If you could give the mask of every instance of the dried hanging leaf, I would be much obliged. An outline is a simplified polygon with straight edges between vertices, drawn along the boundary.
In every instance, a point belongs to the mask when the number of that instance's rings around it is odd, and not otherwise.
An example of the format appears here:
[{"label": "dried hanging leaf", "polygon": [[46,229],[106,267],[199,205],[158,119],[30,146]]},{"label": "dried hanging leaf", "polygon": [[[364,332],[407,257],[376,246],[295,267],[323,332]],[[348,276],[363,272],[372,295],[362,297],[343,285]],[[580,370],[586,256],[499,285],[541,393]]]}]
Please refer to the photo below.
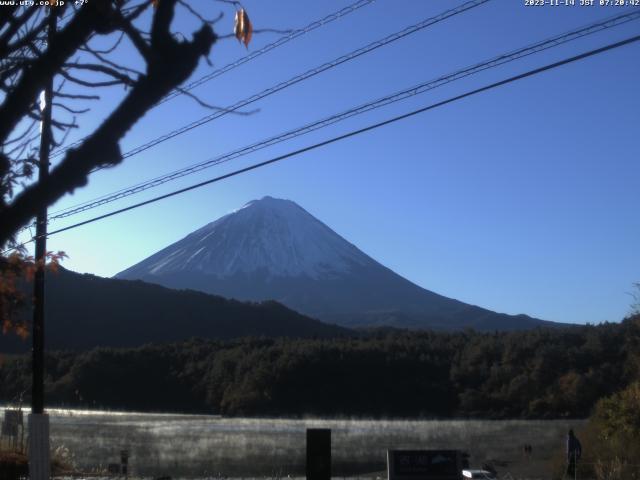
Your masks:
[{"label": "dried hanging leaf", "polygon": [[236,11],[235,16],[234,30],[234,34],[238,40],[244,44],[248,49],[248,45],[251,40],[253,31],[253,27],[246,11],[243,7],[240,10]]},{"label": "dried hanging leaf", "polygon": [[154,8],[157,8],[159,3],[159,0],[151,0],[151,2]]}]

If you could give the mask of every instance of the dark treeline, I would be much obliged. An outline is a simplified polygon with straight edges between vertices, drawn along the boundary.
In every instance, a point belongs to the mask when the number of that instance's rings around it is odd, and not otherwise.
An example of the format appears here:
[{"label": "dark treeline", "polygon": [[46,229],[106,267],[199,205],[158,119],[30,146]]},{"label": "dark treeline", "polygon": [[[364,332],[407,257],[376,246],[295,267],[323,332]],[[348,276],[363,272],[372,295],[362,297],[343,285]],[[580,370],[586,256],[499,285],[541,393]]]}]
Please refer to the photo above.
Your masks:
[{"label": "dark treeline", "polygon": [[[126,349],[99,348],[83,353],[55,352],[48,355],[46,385],[48,405],[141,410],[219,413],[227,415],[327,415],[515,418],[587,417],[598,399],[626,387],[638,374],[640,343],[640,315],[618,324],[486,334],[470,331],[451,333],[417,332],[376,332],[356,338],[324,339],[261,339],[249,338],[223,342],[193,339],[185,342]],[[0,401],[9,401],[21,392],[30,390],[29,357],[8,357],[0,368]]]},{"label": "dark treeline", "polygon": [[[181,341],[194,337],[224,340],[248,336],[289,337],[333,337],[352,334],[349,330],[315,320],[300,314],[274,301],[256,302],[242,302],[191,290],[174,290],[149,283],[103,278],[88,274],[80,274],[60,268],[56,274],[47,276],[47,298],[45,314],[47,321],[47,347],[53,350],[88,350],[97,346],[136,347],[145,343],[165,343]],[[30,342],[24,342],[14,335],[0,335],[0,352],[23,353],[30,349]],[[31,309],[23,309],[17,320],[28,320],[32,314]],[[31,284],[23,286],[26,295],[31,296],[33,288]]]}]

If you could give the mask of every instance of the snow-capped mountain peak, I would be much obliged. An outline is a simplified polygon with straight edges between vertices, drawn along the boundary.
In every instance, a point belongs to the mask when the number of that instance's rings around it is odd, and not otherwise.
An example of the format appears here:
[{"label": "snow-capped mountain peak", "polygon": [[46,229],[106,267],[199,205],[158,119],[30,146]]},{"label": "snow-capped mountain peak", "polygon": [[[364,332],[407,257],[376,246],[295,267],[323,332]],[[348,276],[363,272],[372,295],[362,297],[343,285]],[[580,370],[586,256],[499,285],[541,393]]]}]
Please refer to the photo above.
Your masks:
[{"label": "snow-capped mountain peak", "polygon": [[283,276],[288,277],[306,276],[312,278],[328,277],[349,271],[355,265],[364,266],[374,261],[292,201],[267,197],[249,202],[240,208],[197,230],[180,240],[118,275],[125,278],[132,276],[170,274],[176,272],[193,271],[222,278],[239,274],[264,273],[273,277]]},{"label": "snow-capped mountain peak", "polygon": [[532,328],[545,322],[524,316],[513,316],[497,313],[442,296],[413,284],[369,257],[292,201],[266,197],[253,201],[207,225],[117,275],[118,278],[143,280],[172,288],[197,290],[236,299],[253,301],[276,300],[297,311],[322,320],[346,326],[363,325],[390,325],[414,328],[461,328],[470,327],[487,330]]}]

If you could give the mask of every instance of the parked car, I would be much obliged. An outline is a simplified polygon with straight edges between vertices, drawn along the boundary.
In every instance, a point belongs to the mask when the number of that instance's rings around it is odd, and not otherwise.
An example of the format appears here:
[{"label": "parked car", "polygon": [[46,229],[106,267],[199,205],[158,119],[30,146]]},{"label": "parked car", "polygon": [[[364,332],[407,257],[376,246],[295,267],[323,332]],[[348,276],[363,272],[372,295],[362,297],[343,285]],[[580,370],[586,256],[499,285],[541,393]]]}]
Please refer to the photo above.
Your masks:
[{"label": "parked car", "polygon": [[492,472],[487,470],[479,469],[463,469],[462,472],[463,480],[469,479],[472,480],[478,479],[483,480],[496,480],[496,475]]}]

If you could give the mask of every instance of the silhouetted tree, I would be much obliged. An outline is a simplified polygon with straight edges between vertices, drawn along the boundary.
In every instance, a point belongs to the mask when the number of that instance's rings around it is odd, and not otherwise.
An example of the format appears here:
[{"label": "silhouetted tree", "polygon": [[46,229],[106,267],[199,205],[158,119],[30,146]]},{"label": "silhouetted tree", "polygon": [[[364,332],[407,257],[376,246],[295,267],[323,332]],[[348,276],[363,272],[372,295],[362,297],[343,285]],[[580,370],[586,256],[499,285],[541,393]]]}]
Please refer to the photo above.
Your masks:
[{"label": "silhouetted tree", "polygon": [[[217,37],[212,28],[213,22],[205,20],[186,0],[91,0],[76,8],[72,0],[59,7],[5,5],[0,11],[0,89],[2,96],[0,113],[0,246],[6,245],[21,227],[32,220],[41,206],[50,205],[66,194],[86,184],[90,174],[96,167],[113,166],[123,161],[118,142],[151,107],[190,76],[202,58],[207,57]],[[81,142],[65,152],[46,180],[29,183],[37,153],[33,143],[38,141],[37,129],[41,116],[38,99],[46,84],[54,79],[53,125],[60,139],[51,138],[52,147],[59,146],[70,129],[77,127],[76,117],[87,111],[86,102],[97,100],[101,89],[116,86],[123,86],[127,93],[99,125]],[[178,7],[198,18],[202,24],[189,41],[173,31],[172,26]],[[125,65],[119,57],[123,48],[132,48],[137,52],[138,66]],[[47,39],[50,9],[60,17],[59,27],[49,43]],[[21,191],[14,196],[16,185],[22,185]],[[105,40],[113,43],[104,48]]]}]

